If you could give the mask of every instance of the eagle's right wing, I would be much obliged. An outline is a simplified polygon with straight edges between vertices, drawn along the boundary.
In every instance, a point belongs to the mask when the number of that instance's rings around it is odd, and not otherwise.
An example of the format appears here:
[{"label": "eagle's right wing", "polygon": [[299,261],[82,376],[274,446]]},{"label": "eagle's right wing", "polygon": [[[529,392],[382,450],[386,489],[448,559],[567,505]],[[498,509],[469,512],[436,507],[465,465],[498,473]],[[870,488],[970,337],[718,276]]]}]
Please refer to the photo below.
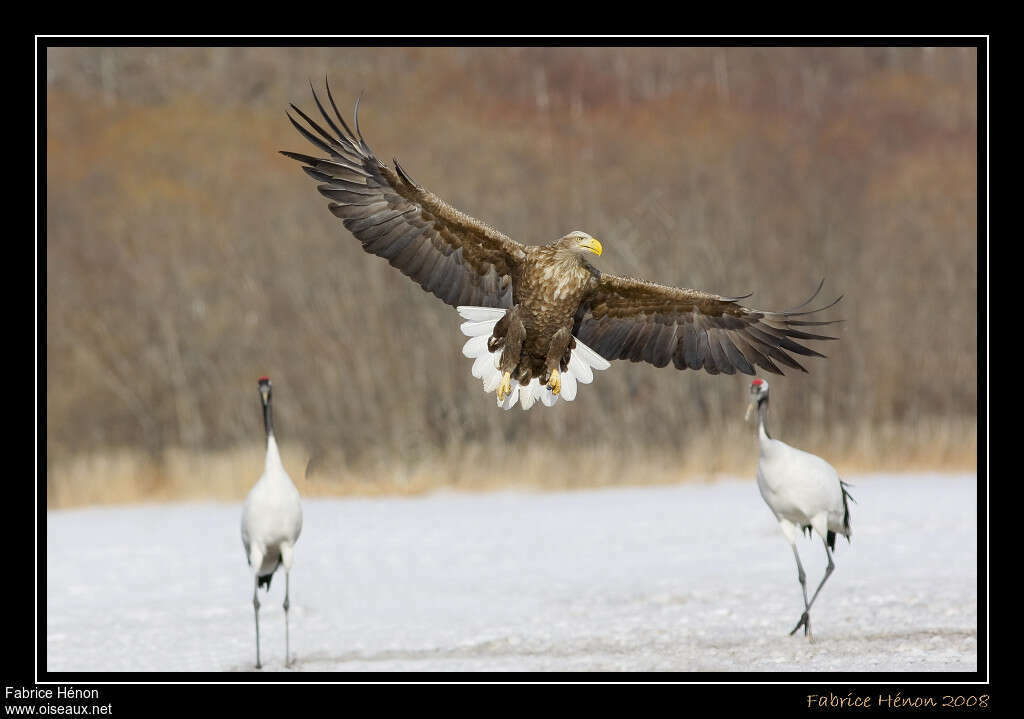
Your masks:
[{"label": "eagle's right wing", "polygon": [[576,315],[573,334],[607,360],[628,359],[635,362],[644,361],[661,368],[672,362],[677,369],[704,370],[712,374],[756,373],[756,366],[775,374],[783,374],[776,363],[807,372],[789,353],[820,357],[825,356],[794,340],[833,340],[837,338],[806,331],[810,328],[833,324],[839,321],[814,321],[797,318],[816,313],[835,305],[841,297],[824,307],[797,312],[816,298],[824,281],[807,301],[789,311],[773,312],[744,307],[737,302],[740,298],[728,298],[697,290],[672,287],[642,280],[602,274],[599,282],[581,305]]},{"label": "eagle's right wing", "polygon": [[328,208],[360,242],[364,250],[387,259],[390,264],[450,305],[469,305],[511,308],[512,284],[526,247],[481,222],[462,213],[414,182],[396,160],[394,171],[378,160],[359,132],[357,99],[354,122],[356,133],[351,131],[338,111],[328,85],[327,96],[342,129],[330,117],[314,91],[314,100],[333,135],[292,104],[292,108],[312,128],[312,132],[289,115],[291,122],[306,139],[329,156],[320,158],[287,151],[281,153],[304,164],[304,172],[322,183],[317,189],[332,201]]}]

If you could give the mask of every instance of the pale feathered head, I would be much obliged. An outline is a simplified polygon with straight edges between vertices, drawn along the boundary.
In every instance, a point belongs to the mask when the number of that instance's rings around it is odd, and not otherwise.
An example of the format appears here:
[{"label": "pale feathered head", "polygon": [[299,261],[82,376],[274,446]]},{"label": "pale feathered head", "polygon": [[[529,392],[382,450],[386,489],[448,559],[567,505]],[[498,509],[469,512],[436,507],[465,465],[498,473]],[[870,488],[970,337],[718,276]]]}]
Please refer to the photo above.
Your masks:
[{"label": "pale feathered head", "polygon": [[603,251],[601,243],[587,233],[580,231],[572,231],[555,242],[555,246],[561,249],[565,249],[581,255],[589,253],[600,256]]}]

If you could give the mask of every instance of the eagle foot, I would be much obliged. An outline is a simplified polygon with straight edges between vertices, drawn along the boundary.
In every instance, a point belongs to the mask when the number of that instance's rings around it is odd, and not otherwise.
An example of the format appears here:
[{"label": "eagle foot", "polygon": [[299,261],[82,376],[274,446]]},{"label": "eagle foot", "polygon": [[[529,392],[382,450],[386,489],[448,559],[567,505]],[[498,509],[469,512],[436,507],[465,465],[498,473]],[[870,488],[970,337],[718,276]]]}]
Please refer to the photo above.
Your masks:
[{"label": "eagle foot", "polygon": [[556,368],[551,371],[547,386],[551,390],[553,395],[559,395],[561,388],[560,371]]},{"label": "eagle foot", "polygon": [[497,398],[499,402],[502,402],[507,396],[511,394],[511,372],[505,372],[502,377],[502,379],[497,389]]}]

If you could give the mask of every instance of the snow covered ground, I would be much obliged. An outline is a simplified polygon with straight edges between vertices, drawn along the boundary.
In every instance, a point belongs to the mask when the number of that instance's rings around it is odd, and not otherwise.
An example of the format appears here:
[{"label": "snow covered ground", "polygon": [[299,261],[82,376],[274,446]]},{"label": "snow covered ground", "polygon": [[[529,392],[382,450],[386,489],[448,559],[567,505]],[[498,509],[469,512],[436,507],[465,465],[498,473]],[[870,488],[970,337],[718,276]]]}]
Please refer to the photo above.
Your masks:
[{"label": "snow covered ground", "polygon": [[[800,617],[802,601],[791,552],[752,479],[709,484],[546,493],[437,494],[413,498],[307,500],[292,578],[291,639],[296,671],[601,671],[975,671],[977,667],[977,500],[975,475],[851,476],[853,543],[837,540],[836,569],[811,612],[814,643],[788,633]],[[255,660],[251,580],[239,536],[241,504],[203,503],[53,511],[47,514],[46,668],[51,671],[250,671]],[[261,611],[263,671],[284,670],[283,574],[277,574]],[[802,539],[799,546],[811,589],[820,581],[827,560],[819,539]]]}]

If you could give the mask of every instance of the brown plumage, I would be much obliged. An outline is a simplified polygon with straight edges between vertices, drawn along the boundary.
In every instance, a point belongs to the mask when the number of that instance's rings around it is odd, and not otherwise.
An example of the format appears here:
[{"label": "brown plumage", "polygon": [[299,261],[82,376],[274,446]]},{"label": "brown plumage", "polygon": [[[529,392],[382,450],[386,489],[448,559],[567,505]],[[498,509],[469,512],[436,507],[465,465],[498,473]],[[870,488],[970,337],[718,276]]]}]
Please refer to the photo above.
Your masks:
[{"label": "brown plumage", "polygon": [[[546,246],[527,246],[462,213],[416,183],[395,159],[393,170],[378,160],[359,132],[357,99],[353,132],[340,115],[328,85],[327,96],[335,117],[330,116],[314,90],[314,98],[327,130],[293,104],[292,108],[310,128],[288,117],[299,132],[327,156],[316,157],[282,150],[282,154],[302,162],[306,173],[321,183],[317,189],[330,200],[329,208],[370,253],[377,254],[449,305],[501,308],[509,311],[493,323],[486,350],[494,353],[502,378],[498,391],[499,405],[511,390],[510,380],[523,386],[536,379],[549,387],[546,402],[559,393],[559,374],[565,372],[577,343],[588,345],[603,358],[648,362],[661,368],[671,362],[679,369],[703,369],[712,374],[755,373],[755,366],[782,375],[779,365],[806,371],[791,355],[825,356],[794,341],[835,339],[802,328],[833,323],[797,319],[832,306],[796,313],[818,296],[787,312],[769,312],[744,307],[732,298],[601,273],[587,261],[586,254],[601,254],[601,244],[585,233],[573,232]],[[481,373],[487,388],[489,366]],[[603,369],[596,357],[592,367]]]}]

